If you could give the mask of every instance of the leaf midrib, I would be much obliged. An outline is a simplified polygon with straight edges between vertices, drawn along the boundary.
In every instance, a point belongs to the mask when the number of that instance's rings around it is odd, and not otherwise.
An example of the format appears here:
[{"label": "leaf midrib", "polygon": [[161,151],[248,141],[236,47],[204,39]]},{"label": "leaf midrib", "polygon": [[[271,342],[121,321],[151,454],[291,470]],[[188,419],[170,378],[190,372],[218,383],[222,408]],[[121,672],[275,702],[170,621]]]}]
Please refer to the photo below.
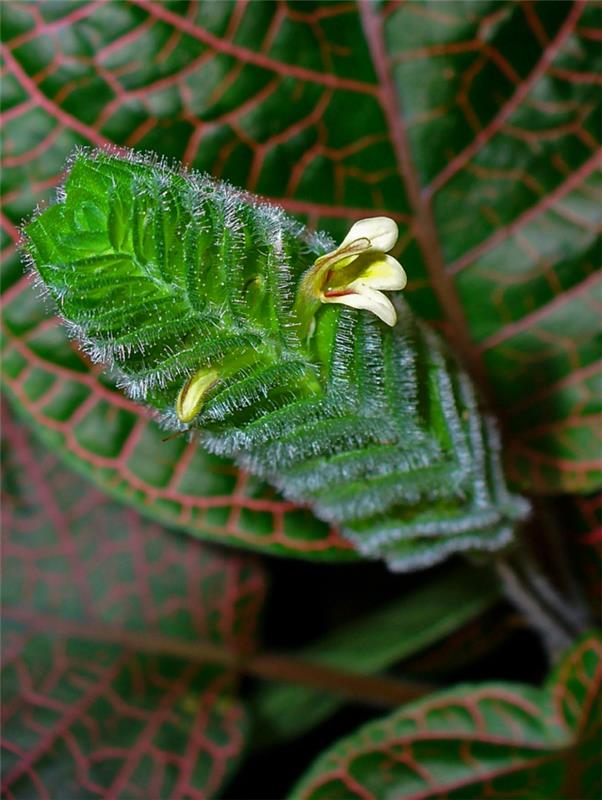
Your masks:
[{"label": "leaf midrib", "polygon": [[371,3],[360,2],[358,9],[375,70],[379,78],[379,93],[380,101],[389,129],[390,137],[398,165],[414,215],[414,232],[431,281],[432,288],[447,316],[449,325],[448,334],[455,350],[467,367],[485,397],[490,395],[484,365],[479,354],[473,346],[466,319],[459,300],[453,280],[447,272],[429,198],[422,193],[407,137],[404,116],[390,72],[382,29],[382,21],[377,16]]},{"label": "leaf midrib", "polygon": [[4,605],[3,615],[12,621],[26,625],[33,631],[65,638],[73,637],[116,645],[131,651],[176,657],[191,663],[213,663],[235,671],[266,679],[283,681],[345,695],[372,705],[395,707],[432,692],[432,685],[413,681],[403,681],[383,676],[368,676],[276,653],[266,652],[248,653],[200,638],[191,641],[166,636],[162,633],[133,631],[99,622],[95,619],[70,620],[49,613],[25,610],[18,607]]}]

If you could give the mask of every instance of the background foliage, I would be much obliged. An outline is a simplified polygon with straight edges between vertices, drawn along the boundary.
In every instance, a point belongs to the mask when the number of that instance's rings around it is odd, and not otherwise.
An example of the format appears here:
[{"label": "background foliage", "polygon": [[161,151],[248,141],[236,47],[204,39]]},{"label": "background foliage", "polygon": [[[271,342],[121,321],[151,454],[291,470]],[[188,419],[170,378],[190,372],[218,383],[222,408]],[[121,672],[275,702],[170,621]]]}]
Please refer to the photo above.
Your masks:
[{"label": "background foliage", "polygon": [[[3,373],[8,395],[49,446],[107,492],[163,522],[214,539],[304,558],[355,560],[355,555],[337,534],[225,462],[202,453],[178,439],[167,442],[145,412],[127,400],[74,349],[24,278],[15,249],[20,221],[51,196],[66,157],[77,144],[114,144],[152,149],[261,194],[340,239],[354,219],[383,212],[397,219],[402,233],[398,255],[410,277],[407,296],[416,312],[442,329],[494,405],[504,427],[508,474],[520,489],[540,493],[591,492],[600,487],[599,273],[595,272],[599,215],[599,6],[593,2],[323,2],[70,2],[3,2],[2,7],[2,133]],[[591,526],[598,500],[580,500],[581,516],[566,510],[564,529],[579,534],[583,548],[601,541]],[[16,638],[19,660],[56,658],[38,633],[29,645]],[[40,577],[53,573],[58,552],[35,563]],[[158,666],[145,662],[145,679],[154,698],[170,690],[150,687]],[[33,724],[51,727],[58,710],[47,706]],[[45,518],[42,547],[54,547],[50,516]],[[134,541],[146,524],[138,521],[123,533]],[[69,619],[69,603],[52,611]],[[592,574],[596,600],[600,581]],[[182,666],[170,666],[172,681]]]},{"label": "background foliage", "polygon": [[[241,755],[248,730],[247,716],[237,696],[238,672],[226,658],[252,649],[265,586],[260,566],[248,557],[223,554],[145,521],[133,510],[116,505],[60,465],[52,454],[39,447],[5,413],[3,437],[4,462],[3,621],[2,633],[3,741],[3,793],[12,797],[50,796],[76,798],[114,793],[114,797],[196,797],[216,793]],[[181,642],[194,645],[182,653]]]}]

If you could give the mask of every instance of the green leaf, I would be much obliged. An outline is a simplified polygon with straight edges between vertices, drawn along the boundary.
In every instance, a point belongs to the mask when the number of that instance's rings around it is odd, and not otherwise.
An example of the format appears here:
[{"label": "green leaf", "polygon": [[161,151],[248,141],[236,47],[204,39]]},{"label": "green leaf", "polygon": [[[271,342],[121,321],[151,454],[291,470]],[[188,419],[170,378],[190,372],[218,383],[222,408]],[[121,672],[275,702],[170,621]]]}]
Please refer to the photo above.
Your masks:
[{"label": "green leaf", "polygon": [[198,174],[174,169],[151,157],[98,151],[76,152],[55,204],[26,224],[24,250],[75,337],[90,356],[113,370],[129,396],[154,406],[167,430],[194,433],[209,452],[234,458],[238,464],[280,489],[288,498],[311,506],[319,519],[342,526],[342,533],[367,557],[384,558],[393,571],[424,568],[456,552],[500,550],[511,541],[517,524],[528,514],[528,503],[508,492],[499,460],[500,447],[494,422],[481,414],[471,383],[439,339],[417,322],[401,298],[395,298],[396,310],[385,296],[372,290],[393,316],[387,324],[366,310],[321,304],[315,289],[318,274],[340,274],[343,287],[370,257],[368,250],[349,267],[328,266],[321,258],[335,246],[325,236],[313,234],[277,209]]},{"label": "green leaf", "polygon": [[602,642],[598,636],[582,639],[565,657],[543,689],[507,684],[467,685],[436,694],[399,710],[387,718],[369,724],[335,745],[317,760],[293,791],[291,798],[319,800],[405,798],[416,800],[445,797],[454,798],[514,797],[552,800],[564,798],[596,799],[601,791],[599,742],[602,669]]},{"label": "green leaf", "polygon": [[[227,2],[150,4],[123,1],[98,4],[4,2],[1,7],[5,70],[3,82],[3,220],[5,257],[11,253],[17,225],[38,201],[47,198],[68,155],[76,144],[115,144],[149,148],[269,197],[340,238],[351,222],[372,213],[392,215],[405,229],[399,253],[410,278],[408,297],[416,311],[440,325],[476,376],[489,386],[508,435],[508,466],[515,481],[538,492],[583,491],[600,486],[597,385],[600,375],[596,312],[591,300],[601,285],[594,269],[599,208],[595,170],[599,137],[597,7],[587,3],[444,2],[422,9],[420,4],[316,3],[282,7],[274,3],[251,4],[241,11]],[[31,296],[15,286],[13,296],[22,323],[39,313]],[[51,332],[39,329],[46,369],[55,377],[61,375],[49,354]],[[18,326],[8,336],[23,336]]]},{"label": "green leaf", "polygon": [[56,458],[36,444],[4,414],[2,665],[3,711],[2,793],[4,797],[130,797],[214,796],[235,768],[248,738],[247,714],[237,695],[236,657],[254,647],[256,624],[264,593],[264,578],[256,562],[246,557],[224,554],[141,519],[134,511],[114,504],[57,463]]},{"label": "green leaf", "polygon": [[[375,674],[409,658],[461,628],[490,608],[500,596],[495,579],[484,570],[455,565],[449,571],[392,604],[357,620],[333,632],[296,653],[302,659],[363,674]],[[272,683],[261,685],[253,700],[253,747],[267,747],[275,741],[299,736],[338,710],[343,704],[337,697],[302,687]]]}]

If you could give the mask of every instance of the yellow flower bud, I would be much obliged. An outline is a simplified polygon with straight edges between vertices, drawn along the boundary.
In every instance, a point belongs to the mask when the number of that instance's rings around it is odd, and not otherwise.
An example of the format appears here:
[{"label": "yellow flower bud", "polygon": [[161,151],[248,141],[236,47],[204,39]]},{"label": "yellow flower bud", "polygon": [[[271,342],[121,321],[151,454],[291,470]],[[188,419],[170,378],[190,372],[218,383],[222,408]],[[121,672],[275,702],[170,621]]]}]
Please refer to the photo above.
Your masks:
[{"label": "yellow flower bud", "polygon": [[176,400],[175,409],[178,419],[185,424],[189,423],[200,413],[206,393],[219,378],[219,374],[216,370],[208,368],[204,368],[197,371],[185,384],[180,391]]}]

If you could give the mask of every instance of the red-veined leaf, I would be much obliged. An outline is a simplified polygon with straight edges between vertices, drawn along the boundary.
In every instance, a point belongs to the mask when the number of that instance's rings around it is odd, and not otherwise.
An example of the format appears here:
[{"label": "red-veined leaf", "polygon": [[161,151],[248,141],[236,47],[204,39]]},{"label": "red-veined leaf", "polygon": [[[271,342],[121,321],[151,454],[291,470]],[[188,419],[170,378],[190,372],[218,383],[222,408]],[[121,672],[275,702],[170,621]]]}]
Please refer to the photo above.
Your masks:
[{"label": "red-veined leaf", "polygon": [[72,473],[60,467],[55,457],[37,446],[7,416],[4,429],[3,598],[2,698],[3,702],[3,798],[94,798],[171,797],[202,798],[214,795],[235,766],[244,747],[248,728],[245,710],[236,695],[238,676],[233,661],[254,646],[257,616],[264,596],[263,576],[254,560],[236,555],[224,555],[205,545],[165,529],[110,501]]},{"label": "red-veined leaf", "polygon": [[602,642],[594,636],[583,640],[569,652],[544,689],[508,684],[470,685],[439,693],[399,710],[389,717],[365,726],[320,757],[293,792],[292,797],[307,800],[380,800],[387,798],[414,800],[498,797],[528,799],[597,798],[602,788],[599,745],[602,668]]}]

